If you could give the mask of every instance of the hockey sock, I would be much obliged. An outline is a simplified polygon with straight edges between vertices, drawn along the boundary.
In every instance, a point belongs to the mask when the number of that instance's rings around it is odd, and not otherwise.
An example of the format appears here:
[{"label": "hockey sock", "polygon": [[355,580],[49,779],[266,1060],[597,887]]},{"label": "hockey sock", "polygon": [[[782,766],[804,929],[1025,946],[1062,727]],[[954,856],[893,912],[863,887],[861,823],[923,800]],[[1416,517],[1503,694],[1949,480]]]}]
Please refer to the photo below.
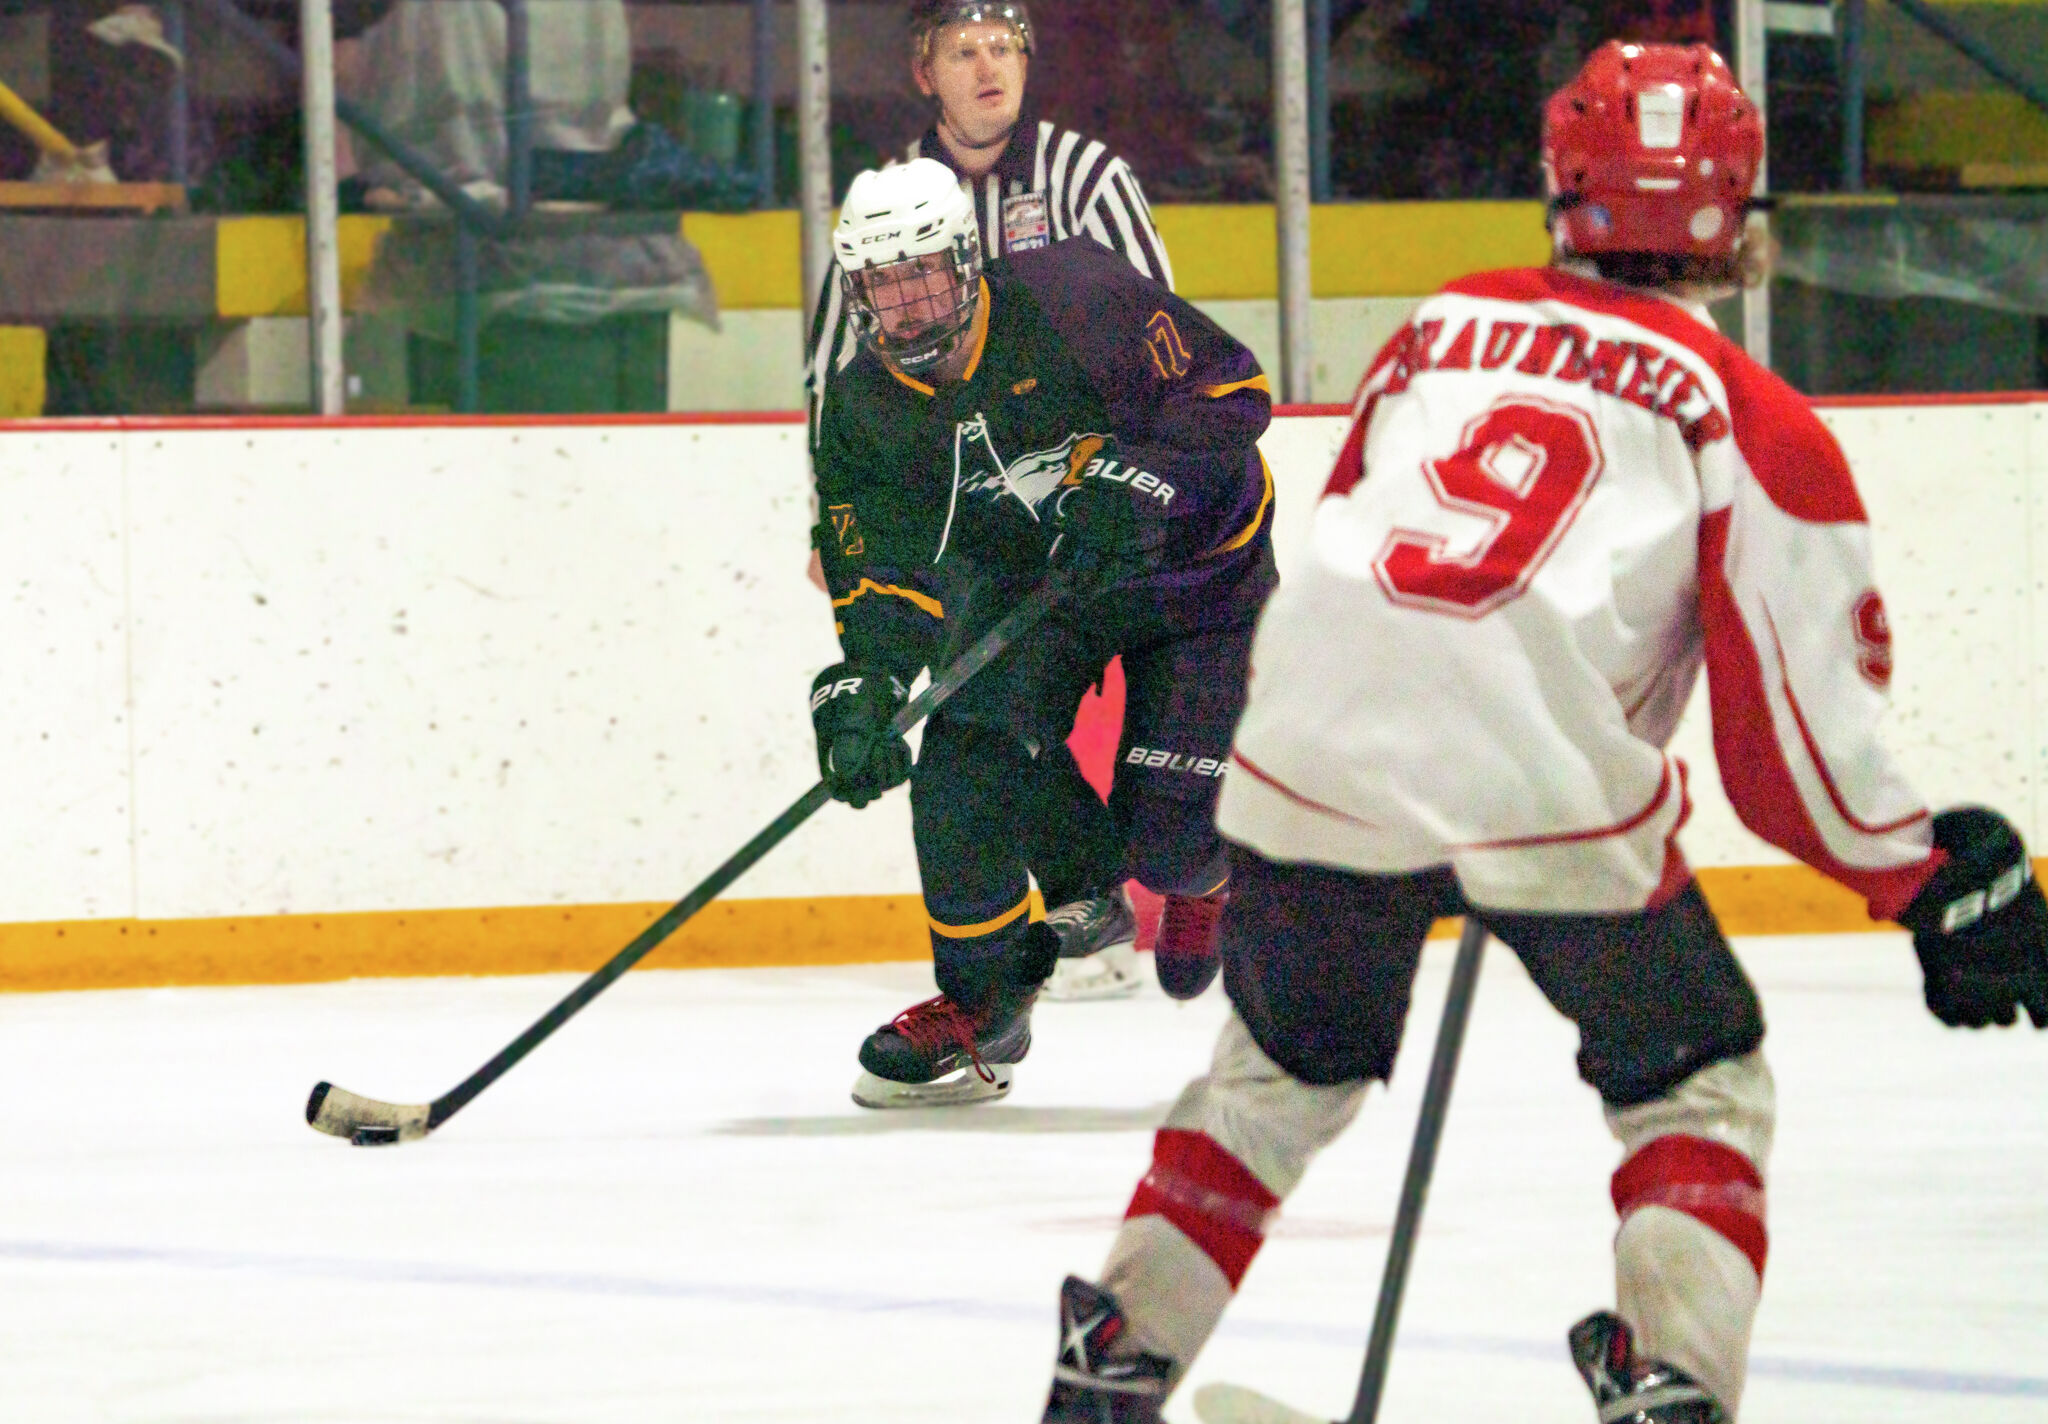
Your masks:
[{"label": "hockey sock", "polygon": [[1749,1339],[1759,1300],[1768,1242],[1763,1174],[1775,1119],[1771,1078],[1759,1051],[1704,1068],[1658,1100],[1608,1114],[1629,1152],[1611,1182],[1612,1197],[1621,1221],[1614,1245],[1618,1311],[1634,1328],[1641,1355],[1680,1367],[1709,1389],[1733,1419],[1744,1387]]},{"label": "hockey sock", "polygon": [[1183,1374],[1207,1340],[1265,1238],[1266,1223],[1298,1182],[1312,1157],[1354,1118],[1366,1088],[1364,1082],[1317,1087],[1292,1079],[1260,1049],[1234,1014],[1223,1031],[1210,1072],[1188,1086],[1156,1136],[1153,1163],[1136,1190],[1101,1279],[1122,1304],[1130,1325],[1128,1348],[1165,1355]]}]

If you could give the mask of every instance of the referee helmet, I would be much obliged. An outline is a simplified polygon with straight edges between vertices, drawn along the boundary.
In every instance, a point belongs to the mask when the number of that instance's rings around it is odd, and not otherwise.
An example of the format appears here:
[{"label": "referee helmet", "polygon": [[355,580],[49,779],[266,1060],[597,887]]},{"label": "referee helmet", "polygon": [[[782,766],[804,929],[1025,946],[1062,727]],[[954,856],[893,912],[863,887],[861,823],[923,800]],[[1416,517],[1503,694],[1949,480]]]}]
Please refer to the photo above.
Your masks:
[{"label": "referee helmet", "polygon": [[919,64],[929,61],[934,35],[951,25],[984,23],[1005,25],[1013,32],[1021,49],[1028,54],[1034,50],[1034,36],[1028,10],[1021,0],[911,0],[909,20],[914,56]]}]

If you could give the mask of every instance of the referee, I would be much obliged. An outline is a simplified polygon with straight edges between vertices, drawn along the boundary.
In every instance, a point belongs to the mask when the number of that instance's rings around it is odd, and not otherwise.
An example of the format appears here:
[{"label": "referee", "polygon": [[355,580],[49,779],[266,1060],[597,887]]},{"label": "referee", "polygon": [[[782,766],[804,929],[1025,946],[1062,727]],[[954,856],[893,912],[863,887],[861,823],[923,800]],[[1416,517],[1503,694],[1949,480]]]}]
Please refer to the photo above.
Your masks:
[{"label": "referee", "polygon": [[[1139,184],[1127,163],[1101,143],[1037,117],[1025,100],[1034,35],[1022,0],[912,0],[909,12],[912,78],[937,109],[934,124],[902,157],[934,159],[952,170],[973,203],[985,261],[1075,237],[1091,238],[1118,253],[1140,274],[1172,288],[1172,268]],[[1066,745],[1043,748],[1037,756],[1038,805],[1065,808],[1041,825],[1019,826],[1033,872],[1047,896],[1047,921],[1061,937],[1061,962],[1046,990],[1059,998],[1116,998],[1140,988],[1133,948],[1137,923],[1116,867],[1091,865],[1087,848],[1108,843],[1106,810]],[[842,277],[835,262],[820,293],[809,341],[806,380],[814,452],[828,384],[856,358],[861,346],[846,316]],[[936,590],[916,587],[918,571],[904,570],[888,591],[904,601],[904,619],[928,622],[934,658],[944,638]],[[811,578],[823,588],[822,568],[814,551]]]},{"label": "referee", "polygon": [[[910,9],[912,74],[920,92],[936,100],[936,121],[902,156],[932,158],[952,168],[975,203],[985,260],[1075,236],[1088,236],[1122,255],[1140,274],[1173,287],[1172,268],[1136,176],[1125,161],[1101,143],[1036,116],[1025,98],[1034,31],[1021,0],[913,0]],[[813,324],[807,380],[814,431],[826,383],[853,359],[859,346],[845,320],[837,265],[827,275]]]}]

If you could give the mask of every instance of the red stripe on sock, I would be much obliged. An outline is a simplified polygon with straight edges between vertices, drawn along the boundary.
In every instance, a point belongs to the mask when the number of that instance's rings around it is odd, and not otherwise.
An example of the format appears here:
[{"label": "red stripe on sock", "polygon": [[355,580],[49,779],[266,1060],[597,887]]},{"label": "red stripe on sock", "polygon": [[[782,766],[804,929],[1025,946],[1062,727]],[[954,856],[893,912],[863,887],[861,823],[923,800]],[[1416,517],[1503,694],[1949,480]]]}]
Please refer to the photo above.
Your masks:
[{"label": "red stripe on sock", "polygon": [[1205,1134],[1163,1127],[1156,1133],[1153,1165],[1136,1189],[1125,1219],[1149,1215],[1163,1216],[1213,1260],[1235,1290],[1263,1242],[1265,1223],[1279,1201],[1239,1160]]},{"label": "red stripe on sock", "polygon": [[1748,1157],[1728,1146],[1701,1137],[1675,1134],[1655,1138],[1625,1160],[1612,1178],[1611,1193],[1615,1208],[1624,1221],[1640,1207],[1656,1205],[1683,1212],[1727,1239],[1747,1256],[1761,1280],[1767,1255],[1766,1200],[1762,1176]]}]

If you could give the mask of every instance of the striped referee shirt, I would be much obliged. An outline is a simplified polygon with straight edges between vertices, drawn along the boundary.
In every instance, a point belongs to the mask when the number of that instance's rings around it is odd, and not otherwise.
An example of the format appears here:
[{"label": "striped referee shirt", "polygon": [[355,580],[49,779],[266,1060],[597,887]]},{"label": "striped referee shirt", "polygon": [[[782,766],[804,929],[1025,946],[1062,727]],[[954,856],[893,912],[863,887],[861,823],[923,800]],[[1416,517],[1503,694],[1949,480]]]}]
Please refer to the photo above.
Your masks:
[{"label": "striped referee shirt", "polygon": [[[1089,236],[1123,256],[1138,273],[1173,288],[1170,260],[1137,179],[1125,161],[1100,143],[1036,117],[1027,104],[996,166],[980,180],[961,175],[962,187],[975,202],[984,255],[990,262],[1007,253],[1045,246],[1076,235]],[[843,309],[843,289],[836,263],[830,268],[812,327],[807,370],[813,445],[828,378],[854,360],[859,344]],[[959,172],[934,127],[906,149],[903,159],[932,158]]]}]

